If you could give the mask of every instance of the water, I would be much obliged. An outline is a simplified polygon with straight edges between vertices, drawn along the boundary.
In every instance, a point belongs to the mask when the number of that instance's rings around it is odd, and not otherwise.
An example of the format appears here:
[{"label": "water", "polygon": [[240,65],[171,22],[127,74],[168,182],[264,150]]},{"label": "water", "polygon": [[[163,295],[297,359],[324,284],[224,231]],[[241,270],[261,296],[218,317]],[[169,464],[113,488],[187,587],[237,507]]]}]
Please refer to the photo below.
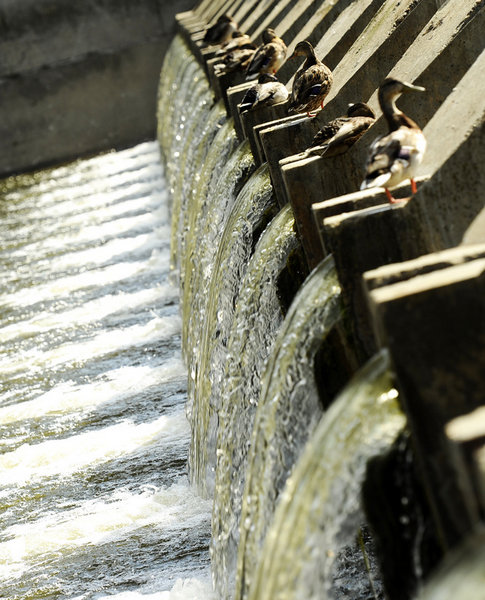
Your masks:
[{"label": "water", "polygon": [[218,412],[216,481],[215,485],[211,548],[213,574],[219,598],[230,598],[234,588],[241,508],[247,457],[254,417],[261,389],[261,378],[265,362],[283,320],[284,312],[278,293],[278,278],[285,267],[291,252],[299,247],[291,207],[286,206],[272,221],[259,240],[249,263],[241,286],[229,339],[224,375],[224,384]]},{"label": "water", "polygon": [[397,402],[398,392],[393,386],[387,353],[383,351],[371,360],[353,379],[325,413],[295,466],[282,494],[261,551],[261,557],[249,596],[250,600],[339,599],[373,598],[377,600],[383,597],[378,568],[372,558],[372,542],[366,530],[366,521],[361,501],[361,488],[365,477],[368,461],[389,449],[405,426],[405,418]]},{"label": "water", "polygon": [[11,600],[131,598],[208,600],[212,597],[209,568],[210,503],[196,495],[186,479],[186,460],[191,432],[185,414],[187,375],[180,353],[181,324],[176,289],[170,283],[170,231],[167,190],[156,143],[146,143],[125,151],[109,154],[28,176],[11,178],[1,183],[1,245],[0,302],[1,306],[0,347],[0,597]]},{"label": "water", "polygon": [[277,210],[267,165],[259,168],[249,179],[239,194],[223,232],[214,263],[214,272],[210,281],[204,314],[202,336],[199,343],[195,359],[197,366],[197,378],[192,407],[192,441],[190,451],[191,476],[206,497],[212,497],[214,490],[217,436],[217,424],[221,393],[225,382],[224,373],[228,341],[238,297],[249,260],[255,244],[261,231]]},{"label": "water", "polygon": [[339,320],[341,315],[340,288],[332,255],[316,267],[299,290],[285,318],[263,373],[261,394],[256,412],[249,451],[241,518],[236,587],[236,598],[246,598],[259,561],[259,553],[271,522],[278,498],[292,469],[321,418],[323,409],[315,378],[315,357],[331,330]]}]

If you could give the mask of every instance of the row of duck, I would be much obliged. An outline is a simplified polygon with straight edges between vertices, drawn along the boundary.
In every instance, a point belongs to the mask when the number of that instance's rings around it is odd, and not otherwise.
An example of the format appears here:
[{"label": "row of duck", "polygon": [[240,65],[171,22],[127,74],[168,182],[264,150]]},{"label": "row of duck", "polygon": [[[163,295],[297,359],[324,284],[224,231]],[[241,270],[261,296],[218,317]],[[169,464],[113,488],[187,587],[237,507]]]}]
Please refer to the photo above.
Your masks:
[{"label": "row of duck", "polygon": [[[230,15],[224,14],[211,26],[206,29],[203,39],[204,45],[217,46],[214,71],[218,75],[239,71],[244,73],[247,80],[258,79],[246,92],[239,106],[240,113],[287,102],[289,114],[305,113],[311,118],[324,108],[324,102],[331,89],[334,77],[331,70],[316,55],[312,44],[307,40],[300,40],[291,56],[287,60],[287,46],[272,28],[265,29],[262,35],[262,43],[258,46],[251,41],[250,36],[242,32],[238,25]],[[423,87],[389,77],[379,85],[378,98],[380,107],[388,125],[388,133],[375,139],[369,147],[361,189],[384,187],[389,202],[396,202],[392,195],[391,189],[403,181],[410,180],[412,193],[417,191],[414,176],[426,150],[426,140],[419,126],[396,106],[396,100],[403,93],[424,91]],[[345,153],[372,125],[376,119],[374,112],[366,103],[358,102],[349,105],[347,114],[325,124],[315,136],[305,154],[329,157]],[[295,74],[290,91],[277,77],[277,73],[284,62],[303,56],[305,61]]]}]

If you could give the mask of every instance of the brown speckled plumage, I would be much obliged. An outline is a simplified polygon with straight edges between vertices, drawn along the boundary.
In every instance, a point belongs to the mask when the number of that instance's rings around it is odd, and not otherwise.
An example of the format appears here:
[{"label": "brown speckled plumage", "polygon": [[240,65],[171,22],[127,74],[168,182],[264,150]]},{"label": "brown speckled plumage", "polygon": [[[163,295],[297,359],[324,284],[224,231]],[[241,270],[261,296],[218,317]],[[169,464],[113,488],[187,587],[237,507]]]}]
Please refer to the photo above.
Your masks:
[{"label": "brown speckled plumage", "polygon": [[296,74],[293,83],[289,111],[291,113],[309,112],[317,110],[323,106],[323,103],[331,88],[333,81],[333,76],[331,70],[322,62],[316,56],[313,47],[307,40],[298,43],[290,59],[299,56],[305,56],[306,60]]},{"label": "brown speckled plumage", "polygon": [[307,154],[316,154],[327,157],[345,153],[365,132],[375,121],[375,114],[366,103],[356,103],[349,105],[346,117],[339,117],[325,124],[315,136],[309,149]]},{"label": "brown speckled plumage", "polygon": [[263,44],[259,46],[247,68],[246,75],[246,79],[256,79],[261,73],[276,73],[284,62],[286,58],[287,47],[283,40],[277,36],[273,29],[267,28],[263,33]]}]

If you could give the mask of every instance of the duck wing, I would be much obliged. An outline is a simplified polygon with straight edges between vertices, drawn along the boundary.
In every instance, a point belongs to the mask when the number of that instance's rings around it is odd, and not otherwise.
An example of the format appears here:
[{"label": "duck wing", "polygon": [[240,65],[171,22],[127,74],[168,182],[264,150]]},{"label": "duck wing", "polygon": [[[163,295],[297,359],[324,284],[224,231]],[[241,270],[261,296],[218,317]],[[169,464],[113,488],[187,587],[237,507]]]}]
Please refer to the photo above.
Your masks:
[{"label": "duck wing", "polygon": [[269,83],[263,84],[260,88],[258,97],[255,103],[254,108],[261,106],[267,106],[275,104],[282,102],[286,100],[289,94],[287,89],[283,84],[279,82]]},{"label": "duck wing", "polygon": [[253,107],[256,102],[258,98],[260,85],[256,84],[247,90],[239,106],[240,112],[244,112],[248,110]]},{"label": "duck wing", "polygon": [[308,104],[316,98],[326,95],[330,88],[333,78],[329,69],[321,63],[314,65],[303,71],[300,74],[295,80],[292,92],[292,101],[290,108],[298,110],[304,110]]},{"label": "duck wing", "polygon": [[386,135],[376,139],[371,146],[366,167],[366,176],[362,186],[369,187],[375,187],[382,186],[392,178],[391,186],[406,178],[412,177],[415,167],[420,163],[426,147],[426,141],[421,130],[407,127],[401,127]]},{"label": "duck wing", "polygon": [[353,117],[347,118],[336,119],[341,122],[338,131],[323,144],[321,155],[328,157],[337,155],[346,152],[351,146],[357,142],[360,138],[374,122],[374,119],[366,117]]},{"label": "duck wing", "polygon": [[312,148],[314,146],[321,145],[329,141],[332,137],[336,135],[340,128],[344,125],[348,118],[344,117],[339,117],[325,124],[317,133],[314,137],[311,144]]},{"label": "duck wing", "polygon": [[221,62],[216,64],[214,67],[216,74],[225,73],[229,73],[238,70],[244,70],[244,69],[250,59],[251,60],[254,54],[255,50],[248,48],[244,49],[238,49],[224,56]]},{"label": "duck wing", "polygon": [[280,43],[276,42],[270,42],[257,49],[249,65],[246,74],[249,79],[257,77],[261,73],[270,70],[271,66],[278,61],[282,53],[284,54],[284,49]]}]

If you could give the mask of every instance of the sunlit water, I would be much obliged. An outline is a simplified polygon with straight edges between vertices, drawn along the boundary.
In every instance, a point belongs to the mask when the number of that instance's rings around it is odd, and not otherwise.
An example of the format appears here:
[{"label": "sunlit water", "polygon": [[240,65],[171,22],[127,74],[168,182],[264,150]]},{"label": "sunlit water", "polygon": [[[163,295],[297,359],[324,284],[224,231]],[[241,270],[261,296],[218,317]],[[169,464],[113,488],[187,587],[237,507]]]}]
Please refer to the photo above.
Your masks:
[{"label": "sunlit water", "polygon": [[33,175],[1,182],[0,209],[1,236],[0,307],[0,599],[90,599],[211,600],[208,549],[210,526],[210,504],[196,495],[186,478],[186,460],[190,433],[185,414],[186,372],[180,354],[180,322],[177,290],[169,284],[170,240],[166,189],[157,144],[149,143]]}]

